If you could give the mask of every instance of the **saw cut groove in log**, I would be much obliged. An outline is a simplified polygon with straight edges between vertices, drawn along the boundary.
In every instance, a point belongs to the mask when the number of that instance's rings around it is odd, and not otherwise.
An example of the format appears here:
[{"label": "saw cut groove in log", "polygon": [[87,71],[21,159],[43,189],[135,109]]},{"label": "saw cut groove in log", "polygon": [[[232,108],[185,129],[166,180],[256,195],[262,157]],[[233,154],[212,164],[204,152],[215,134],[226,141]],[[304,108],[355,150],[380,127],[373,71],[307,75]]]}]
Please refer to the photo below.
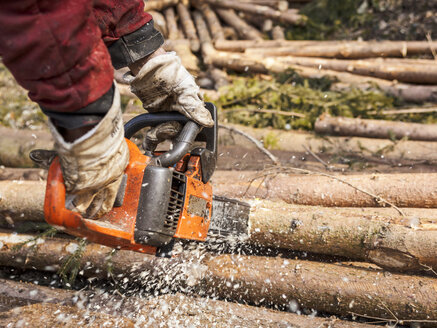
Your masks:
[{"label": "saw cut groove in log", "polygon": [[315,132],[321,134],[345,136],[356,136],[369,138],[398,139],[407,138],[411,140],[432,141],[437,141],[437,124],[426,124],[402,122],[396,121],[376,120],[356,118],[338,117],[332,117],[329,115],[322,115],[317,120],[315,124]]},{"label": "saw cut groove in log", "polygon": [[190,15],[190,13],[185,5],[181,3],[180,2],[177,6],[177,10],[179,15],[179,20],[187,37],[190,41],[190,47],[193,52],[195,52],[199,51],[200,47],[200,45],[199,40],[197,36],[196,29]]},{"label": "saw cut groove in log", "polygon": [[[317,41],[307,40],[303,41],[279,40],[217,40],[214,45],[216,50],[234,52],[244,52],[250,48],[276,48],[281,47],[294,46],[298,47],[301,46],[314,45]],[[327,44],[337,43],[337,41],[322,41]]]},{"label": "saw cut groove in log", "polygon": [[231,10],[222,9],[218,9],[217,12],[222,19],[229,25],[233,27],[241,37],[246,39],[253,40],[262,40],[262,34],[255,28],[248,24],[235,13],[235,11]]},{"label": "saw cut groove in log", "polygon": [[[169,260],[127,251],[119,251],[111,256],[111,266],[113,277],[118,279],[118,274],[131,277],[137,277],[136,282],[148,286],[157,278],[158,285],[165,287],[170,280],[173,287],[180,286],[185,290],[230,300],[235,300],[252,304],[273,304],[277,306],[289,306],[290,302],[295,302],[303,308],[339,315],[347,315],[351,312],[362,314],[372,313],[372,315],[393,320],[393,314],[400,320],[437,320],[437,294],[435,290],[437,279],[396,274],[385,275],[383,271],[371,270],[340,265],[288,259],[237,255],[204,255],[185,254]],[[17,235],[13,238],[6,234],[0,234],[0,264],[22,268],[33,268],[39,270],[55,269],[68,254],[68,250],[72,247],[72,242],[59,239],[47,239],[38,245],[38,250],[23,247],[17,251],[12,250],[17,243],[32,237],[28,235]],[[89,243],[85,249],[79,266],[85,276],[106,276],[108,268],[107,258],[113,249]]]},{"label": "saw cut groove in log", "polygon": [[357,41],[345,42],[340,41],[335,43],[323,41],[310,43],[304,46],[294,45],[294,41],[288,41],[290,45],[277,48],[271,48],[251,49],[254,47],[248,47],[246,51],[249,54],[257,54],[265,56],[291,56],[314,57],[339,58],[356,59],[378,57],[405,57],[409,55],[431,54],[431,48],[437,47],[437,42],[430,43],[425,41],[410,41],[406,42],[400,41]]},{"label": "saw cut groove in log", "polygon": [[284,23],[295,25],[304,25],[307,19],[306,16],[300,15],[294,11],[290,11],[284,12],[278,11],[266,6],[255,5],[251,4],[227,0],[203,0],[213,6],[245,12],[271,19]]},{"label": "saw cut groove in log", "polygon": [[[2,299],[9,299],[9,303],[4,305],[11,307],[37,303],[41,313],[59,312],[64,314],[64,307],[56,308],[54,304],[61,306],[74,306],[77,310],[79,319],[86,318],[88,311],[103,313],[121,318],[127,322],[134,321],[138,326],[142,326],[142,316],[147,318],[167,327],[171,327],[173,323],[177,322],[184,327],[199,327],[199,322],[221,327],[230,327],[243,326],[249,328],[270,327],[276,327],[287,324],[304,328],[312,328],[316,326],[328,326],[334,328],[369,328],[373,326],[332,318],[321,318],[276,311],[264,308],[197,297],[189,297],[182,294],[164,295],[148,299],[132,296],[124,297],[85,291],[73,291],[62,289],[55,289],[32,284],[16,282],[2,279],[0,283],[0,308],[2,304]],[[32,310],[32,304],[26,308],[18,309],[2,314],[0,318],[0,325],[4,322],[10,324],[20,320],[25,321],[30,320],[35,323],[35,310],[29,317],[25,316],[27,310]]]}]

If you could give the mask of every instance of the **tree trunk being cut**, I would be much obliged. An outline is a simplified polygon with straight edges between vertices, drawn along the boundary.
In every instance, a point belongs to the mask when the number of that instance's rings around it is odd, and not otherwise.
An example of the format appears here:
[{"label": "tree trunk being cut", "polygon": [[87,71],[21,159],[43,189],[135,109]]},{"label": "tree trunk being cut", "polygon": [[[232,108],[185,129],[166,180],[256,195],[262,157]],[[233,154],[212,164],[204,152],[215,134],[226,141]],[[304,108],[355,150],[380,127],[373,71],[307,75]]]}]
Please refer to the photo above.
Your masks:
[{"label": "tree trunk being cut", "polygon": [[410,140],[433,141],[437,141],[437,124],[424,124],[404,122],[355,118],[339,117],[332,117],[329,115],[322,115],[317,120],[315,124],[315,132],[321,134],[345,136],[356,136],[369,138],[398,139],[407,138]]},{"label": "tree trunk being cut", "polygon": [[[437,246],[437,211],[428,209],[403,209],[405,216],[403,217],[393,209],[354,209],[310,207],[291,205],[282,202],[262,201],[252,201],[252,210],[249,218],[250,238],[248,242],[267,247],[275,247],[321,254],[341,256],[357,260],[369,261],[391,270],[411,272],[424,271],[428,268],[437,270],[437,258],[434,253]],[[3,197],[0,201],[0,220],[4,217],[6,227],[24,226],[23,222],[29,222],[28,227],[34,222],[44,222],[43,205],[45,183],[24,181],[20,183],[0,182],[0,193]],[[213,183],[214,194],[229,196],[245,184]],[[24,192],[28,197],[23,201]],[[229,190],[223,193],[223,187]],[[40,225],[36,224],[36,228],[40,230]]]},{"label": "tree trunk being cut", "polygon": [[[237,255],[216,255],[188,253],[169,260],[127,251],[119,251],[113,254],[111,248],[90,244],[84,250],[79,266],[85,276],[96,276],[105,277],[108,273],[108,255],[113,279],[123,279],[123,275],[130,277],[130,282],[148,286],[160,286],[167,289],[169,280],[173,289],[181,289],[225,299],[256,304],[312,309],[321,312],[348,316],[351,312],[363,315],[368,314],[394,321],[393,315],[400,320],[437,320],[437,294],[434,287],[437,283],[437,279],[396,274],[386,274],[382,271],[365,269],[340,265],[288,259]],[[7,234],[1,234],[0,264],[9,266],[42,270],[56,270],[75,247],[74,242],[57,239],[47,239],[37,245],[37,249],[25,246],[17,250],[13,246],[34,236],[17,235],[13,238]]]}]

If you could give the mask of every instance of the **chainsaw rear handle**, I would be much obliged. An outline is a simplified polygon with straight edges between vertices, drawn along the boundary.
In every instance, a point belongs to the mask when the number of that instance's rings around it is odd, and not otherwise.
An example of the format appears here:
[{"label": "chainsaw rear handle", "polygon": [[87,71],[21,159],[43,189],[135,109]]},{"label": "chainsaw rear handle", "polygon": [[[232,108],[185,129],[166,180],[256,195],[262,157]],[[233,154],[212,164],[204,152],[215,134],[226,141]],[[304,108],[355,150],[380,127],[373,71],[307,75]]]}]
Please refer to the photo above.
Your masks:
[{"label": "chainsaw rear handle", "polygon": [[155,158],[156,163],[164,167],[170,167],[177,163],[185,154],[189,152],[194,141],[202,141],[206,142],[206,148],[195,148],[192,153],[201,157],[201,161],[203,180],[206,184],[214,172],[217,158],[217,111],[215,106],[211,103],[205,103],[206,107],[210,112],[215,123],[212,128],[202,128],[196,123],[180,113],[174,112],[148,113],[142,114],[135,117],[125,124],[125,138],[130,139],[137,132],[146,127],[154,127],[160,124],[171,121],[176,121],[184,125],[184,127],[176,139],[172,150],[170,150]]}]

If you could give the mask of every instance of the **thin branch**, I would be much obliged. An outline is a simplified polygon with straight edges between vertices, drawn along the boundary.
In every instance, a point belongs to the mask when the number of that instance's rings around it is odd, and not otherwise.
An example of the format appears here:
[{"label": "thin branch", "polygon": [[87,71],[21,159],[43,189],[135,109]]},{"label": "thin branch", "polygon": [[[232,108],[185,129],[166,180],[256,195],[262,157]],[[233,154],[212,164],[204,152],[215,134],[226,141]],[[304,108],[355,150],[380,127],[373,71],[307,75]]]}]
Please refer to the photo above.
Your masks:
[{"label": "thin branch", "polygon": [[233,127],[228,126],[220,124],[219,123],[218,127],[240,135],[251,141],[257,148],[267,156],[268,156],[271,161],[276,165],[280,165],[280,161],[278,160],[276,156],[275,156],[264,147],[261,142],[256,139],[248,134],[240,130]]},{"label": "thin branch", "polygon": [[236,109],[224,110],[223,113],[236,112],[244,111],[257,113],[261,113],[274,114],[278,115],[294,117],[304,118],[307,116],[301,113],[284,111],[279,110],[259,109],[246,109],[242,108],[244,109]]},{"label": "thin branch", "polygon": [[428,107],[423,108],[415,108],[397,109],[385,110],[380,112],[376,111],[372,111],[368,112],[368,114],[375,115],[398,115],[411,114],[415,114],[430,113],[437,112],[437,107]]},{"label": "thin branch", "polygon": [[[347,312],[353,316],[355,316],[369,319],[378,320],[382,322],[392,322],[397,320],[392,319],[388,319],[379,317],[372,316],[364,314],[360,314],[353,312],[349,312],[351,311]],[[403,320],[401,319],[397,321],[399,322],[400,323],[437,323],[437,320],[417,320],[413,319],[409,320]]]},{"label": "thin branch", "polygon": [[334,168],[323,160],[317,155],[309,149],[310,148],[305,145],[302,145],[305,150],[311,155],[319,162],[329,171],[330,171]]},{"label": "thin branch", "polygon": [[255,94],[242,99],[237,99],[229,102],[222,105],[223,108],[237,104],[243,103],[244,102],[258,97],[266,92],[270,91],[273,88],[270,86],[266,87],[266,88]]}]

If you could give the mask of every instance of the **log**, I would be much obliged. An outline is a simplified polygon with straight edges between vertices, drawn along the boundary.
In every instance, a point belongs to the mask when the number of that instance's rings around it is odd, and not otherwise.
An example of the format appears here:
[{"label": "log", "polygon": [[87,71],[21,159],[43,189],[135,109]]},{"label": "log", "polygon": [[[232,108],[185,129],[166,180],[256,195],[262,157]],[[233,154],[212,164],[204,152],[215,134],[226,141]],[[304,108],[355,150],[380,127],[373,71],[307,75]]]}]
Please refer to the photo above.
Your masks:
[{"label": "log", "polygon": [[250,4],[227,0],[203,0],[207,3],[216,7],[235,10],[244,12],[260,16],[274,20],[282,23],[294,25],[304,25],[307,20],[306,16],[300,15],[292,11],[283,12],[269,8],[271,7]]},{"label": "log", "polygon": [[[260,246],[289,249],[314,253],[346,257],[356,260],[371,262],[393,271],[409,272],[426,271],[430,268],[437,271],[437,258],[434,253],[437,246],[437,211],[429,209],[403,209],[405,216],[401,217],[393,208],[378,209],[328,208],[302,206],[264,200],[265,201],[251,201],[252,208],[249,220],[250,238],[247,242]],[[32,223],[39,230],[38,222],[44,222],[43,209],[43,202],[45,183],[27,182],[17,184],[0,182],[0,195],[9,190],[0,201],[0,218],[8,216],[7,222],[30,229]],[[234,174],[228,175],[224,182],[213,182],[214,194],[235,197],[238,190],[247,189],[247,183],[243,180],[230,185],[229,181],[238,181]],[[327,182],[321,181],[327,185],[325,189],[331,192],[338,186],[331,188]],[[351,194],[341,193],[347,199],[351,199]],[[27,192],[25,201],[19,192]],[[295,188],[299,191],[305,188],[303,184]],[[249,190],[250,196],[254,190]],[[286,186],[287,182],[280,181]],[[228,179],[231,175],[233,180]]]},{"label": "log", "polygon": [[256,54],[264,56],[291,56],[314,57],[357,59],[379,57],[405,57],[408,55],[418,55],[431,54],[431,48],[437,47],[437,42],[430,43],[426,41],[344,41],[340,41],[335,43],[322,41],[310,43],[302,46],[298,44],[294,45],[291,40],[287,46],[276,48],[256,48],[250,47],[245,51],[249,54]]},{"label": "log", "polygon": [[28,156],[30,151],[36,148],[51,149],[53,144],[50,134],[44,131],[19,130],[2,127],[0,127],[0,165],[12,167],[33,167],[35,166]]},{"label": "log", "polygon": [[[204,58],[204,61],[207,65],[209,61],[208,57],[211,52],[213,52],[212,40],[207,27],[206,23],[203,18],[202,14],[198,11],[194,11],[193,16],[199,36],[199,38],[201,45],[202,54]],[[208,72],[214,82],[215,89],[219,89],[221,87],[229,84],[227,74],[211,65],[208,65]]]},{"label": "log", "polygon": [[32,168],[25,169],[19,168],[12,168],[0,167],[0,180],[17,180],[38,181],[45,180],[47,176],[47,171],[42,169]]},{"label": "log", "polygon": [[179,28],[178,30],[174,9],[171,7],[164,10],[164,14],[168,31],[168,39],[171,40],[176,40],[181,38],[180,35]]},{"label": "log", "polygon": [[156,11],[160,11],[169,7],[177,5],[179,2],[179,0],[149,0],[144,2],[144,10],[147,11],[151,11],[149,10]]},{"label": "log", "polygon": [[[215,186],[214,193],[218,195],[225,195],[229,197],[236,197],[263,198],[273,200],[282,200],[290,204],[313,205],[333,207],[369,207],[388,206],[388,204],[380,200],[378,196],[399,207],[430,208],[437,208],[437,187],[434,182],[437,177],[437,173],[391,174],[354,175],[333,176],[343,181],[338,181],[331,177],[320,175],[299,175],[279,174],[272,170],[272,176],[259,186],[263,179],[254,182],[251,188],[247,190],[249,183],[232,184],[227,186]],[[362,191],[366,191],[376,196],[371,196]]]},{"label": "log", "polygon": [[259,5],[263,6],[267,6],[275,9],[279,11],[287,11],[289,6],[289,5],[288,1],[278,0],[240,0],[240,2],[246,3]]},{"label": "log", "polygon": [[410,140],[433,141],[437,141],[437,124],[426,124],[392,121],[368,119],[340,117],[332,117],[329,115],[321,115],[317,120],[315,124],[315,132],[321,134],[345,136],[356,136],[369,138],[396,139],[408,138]]},{"label": "log", "polygon": [[[337,318],[321,318],[276,311],[264,308],[197,297],[188,297],[182,294],[164,295],[147,299],[133,296],[123,297],[116,294],[112,295],[83,291],[72,291],[58,288],[54,289],[33,284],[29,284],[0,279],[0,307],[3,300],[8,300],[6,306],[11,307],[15,305],[20,306],[32,304],[0,315],[0,326],[3,322],[12,324],[19,320],[42,321],[43,316],[49,313],[63,313],[77,311],[79,319],[83,319],[90,310],[92,316],[99,317],[97,312],[112,316],[123,318],[124,322],[133,322],[140,327],[143,320],[142,316],[148,319],[149,324],[154,321],[159,322],[160,326],[173,326],[175,322],[186,327],[198,327],[201,321],[204,325],[210,323],[216,326],[229,327],[242,326],[250,328],[281,326],[285,324],[307,328],[327,326],[334,328],[370,328],[374,326],[341,320]],[[27,316],[28,311],[33,311]]]},{"label": "log", "polygon": [[[301,46],[314,45],[315,43],[321,41],[304,40],[306,41],[276,40],[217,40],[214,45],[216,50],[234,52],[244,52],[250,48],[276,48],[281,47],[294,46],[298,47]],[[322,41],[327,44],[337,43],[339,41]]]},{"label": "log", "polygon": [[190,45],[191,51],[196,52],[198,52],[200,48],[200,44],[199,40],[197,36],[196,29],[190,15],[190,13],[185,5],[181,3],[180,2],[177,6],[178,16],[179,14],[179,20],[187,37],[190,41]]},{"label": "log", "polygon": [[264,58],[220,51],[216,51],[210,55],[209,59],[214,66],[231,69],[236,71],[257,73],[282,72],[288,69],[295,69],[302,77],[315,78],[330,77],[346,84],[365,89],[373,88],[376,86],[388,94],[406,101],[419,103],[428,102],[437,102],[437,86],[433,85],[414,85],[405,83],[401,83],[368,76],[361,76],[345,72],[335,71],[301,66],[288,63],[281,61],[277,58]]},{"label": "log", "polygon": [[275,40],[285,40],[285,35],[284,30],[281,26],[277,25],[278,26],[273,27],[272,32],[272,38]]},{"label": "log", "polygon": [[222,19],[224,21],[235,29],[241,38],[252,40],[262,40],[262,34],[256,29],[248,24],[235,13],[235,11],[231,10],[222,9],[218,9],[217,12]]},{"label": "log", "polygon": [[[375,316],[389,320],[430,320],[434,323],[437,318],[437,294],[435,290],[437,279],[397,274],[384,274],[384,271],[366,269],[336,264],[257,256],[231,255],[217,255],[189,253],[170,259],[159,258],[128,251],[119,251],[110,256],[110,260],[113,279],[121,280],[128,275],[130,282],[147,286],[160,286],[166,290],[169,281],[173,289],[191,291],[224,299],[257,304],[309,309],[313,309],[319,312],[342,315],[353,313]],[[59,239],[45,239],[36,249],[24,246],[18,250],[13,250],[15,245],[34,236],[0,234],[1,247],[0,252],[0,265],[41,270],[55,270],[75,246],[72,242]],[[108,254],[113,253],[110,248],[88,243],[78,266],[85,276],[106,277],[108,268]]]},{"label": "log", "polygon": [[224,40],[225,38],[223,29],[217,16],[215,12],[211,9],[209,5],[204,3],[199,6],[198,7],[204,16],[213,40],[214,42],[218,40]]},{"label": "log", "polygon": [[[343,72],[347,72],[360,75],[375,77],[388,80],[394,80],[402,82],[424,84],[437,84],[437,65],[433,60],[431,65],[417,64],[401,64],[388,62],[357,60],[324,59],[320,58],[302,57],[289,57],[277,57],[270,59],[280,63],[303,66],[319,69],[325,69]],[[265,58],[261,53],[256,55]]]},{"label": "log", "polygon": [[359,261],[371,262],[390,271],[409,272],[437,271],[437,258],[436,253],[437,243],[437,210],[424,211],[425,217],[421,222],[415,209],[411,209],[408,216],[402,217],[393,210],[384,212],[336,208],[306,207],[291,205],[282,202],[262,201],[251,202],[250,227],[250,242],[265,247],[281,248],[313,253],[346,257]]}]

